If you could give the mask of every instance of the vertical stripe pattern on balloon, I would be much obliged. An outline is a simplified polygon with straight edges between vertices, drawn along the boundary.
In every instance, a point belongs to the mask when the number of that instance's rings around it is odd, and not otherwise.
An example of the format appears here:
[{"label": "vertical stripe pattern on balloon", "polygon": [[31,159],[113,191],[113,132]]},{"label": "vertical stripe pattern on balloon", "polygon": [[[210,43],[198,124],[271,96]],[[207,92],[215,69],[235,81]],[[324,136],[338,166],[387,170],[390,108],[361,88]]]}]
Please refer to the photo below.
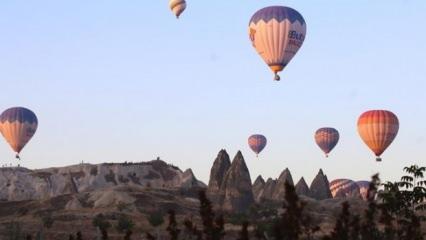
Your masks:
[{"label": "vertical stripe pattern on balloon", "polygon": [[399,121],[396,115],[390,111],[384,110],[372,110],[364,113],[359,117],[357,125],[358,129],[358,133],[364,142],[374,153],[378,157],[386,150],[396,137],[399,130]]}]

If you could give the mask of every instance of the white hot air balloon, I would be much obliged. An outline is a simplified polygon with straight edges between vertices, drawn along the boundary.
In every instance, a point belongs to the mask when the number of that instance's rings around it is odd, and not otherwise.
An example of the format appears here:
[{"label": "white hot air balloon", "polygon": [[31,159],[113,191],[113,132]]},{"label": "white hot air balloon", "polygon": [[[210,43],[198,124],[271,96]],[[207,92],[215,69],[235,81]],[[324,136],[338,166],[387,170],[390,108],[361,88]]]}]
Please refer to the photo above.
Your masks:
[{"label": "white hot air balloon", "polygon": [[292,8],[281,6],[270,6],[262,9],[256,12],[251,19],[249,25],[249,34],[252,44],[259,54],[275,74],[275,80],[279,80],[278,72],[283,70],[294,56],[302,45],[306,34],[306,24],[301,14]]}]

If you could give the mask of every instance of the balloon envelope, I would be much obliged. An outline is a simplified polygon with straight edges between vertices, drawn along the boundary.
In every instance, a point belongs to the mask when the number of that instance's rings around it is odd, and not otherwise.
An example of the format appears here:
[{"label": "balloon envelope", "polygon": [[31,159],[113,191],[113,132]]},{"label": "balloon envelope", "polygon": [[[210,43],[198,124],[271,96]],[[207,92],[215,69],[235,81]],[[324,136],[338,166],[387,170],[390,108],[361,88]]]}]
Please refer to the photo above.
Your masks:
[{"label": "balloon envelope", "polygon": [[357,181],[356,183],[358,186],[360,190],[360,193],[363,199],[366,200],[367,200],[368,194],[368,190],[370,185],[370,181]]},{"label": "balloon envelope", "polygon": [[358,185],[354,181],[347,179],[337,179],[330,182],[330,190],[334,198],[335,197],[343,197],[352,196],[356,194],[359,194],[359,189]]},{"label": "balloon envelope", "polygon": [[283,70],[294,56],[302,45],[304,41],[306,33],[306,24],[301,14],[292,8],[281,6],[270,6],[262,9],[256,12],[252,17],[249,23],[249,36],[253,46],[261,57],[275,74],[275,81],[280,79],[277,73]]},{"label": "balloon envelope", "polygon": [[178,19],[180,15],[181,15],[186,8],[186,1],[184,0],[170,0],[169,3],[169,7]]},{"label": "balloon envelope", "polygon": [[317,144],[327,156],[330,152],[337,144],[339,140],[339,133],[336,129],[327,127],[328,128],[321,128],[316,131],[315,136],[315,140]]},{"label": "balloon envelope", "polygon": [[259,154],[265,147],[267,143],[267,140],[265,136],[258,134],[253,134],[255,135],[251,135],[248,140],[249,147],[257,154]]},{"label": "balloon envelope", "polygon": [[0,116],[0,125],[1,133],[6,140],[14,151],[19,154],[24,147],[33,136],[35,133],[38,125],[38,121],[36,115],[30,110],[26,108],[20,107],[16,107],[5,110]]},{"label": "balloon envelope", "polygon": [[396,136],[398,132],[399,128],[399,122],[397,116],[393,113],[389,111],[385,110],[371,110],[364,113],[359,117],[357,125],[358,127],[358,132],[360,136],[364,142],[374,153],[377,157],[377,161],[381,161],[380,155],[388,148],[388,146],[392,143]]}]

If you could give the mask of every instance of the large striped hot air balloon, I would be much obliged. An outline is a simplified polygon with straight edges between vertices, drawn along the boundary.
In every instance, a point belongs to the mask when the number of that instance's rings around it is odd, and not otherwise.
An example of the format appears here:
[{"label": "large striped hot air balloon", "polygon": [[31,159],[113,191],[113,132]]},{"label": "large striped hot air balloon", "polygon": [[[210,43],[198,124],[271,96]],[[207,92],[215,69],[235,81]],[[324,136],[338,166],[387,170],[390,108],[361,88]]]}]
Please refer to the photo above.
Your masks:
[{"label": "large striped hot air balloon", "polygon": [[258,134],[254,134],[249,137],[248,140],[249,147],[256,153],[256,156],[264,149],[267,143],[267,140],[265,136]]},{"label": "large striped hot air balloon", "polygon": [[359,117],[358,122],[358,132],[365,144],[373,151],[377,158],[376,159],[377,161],[381,161],[381,155],[393,141],[398,133],[399,127],[399,122],[397,116],[393,113],[389,111],[385,110],[371,110],[364,113]]},{"label": "large striped hot air balloon", "polygon": [[170,8],[177,18],[179,18],[179,17],[186,8],[186,1],[184,0],[170,0],[169,2],[169,6]]},{"label": "large striped hot air balloon", "polygon": [[337,179],[330,182],[330,190],[334,198],[337,197],[344,197],[353,196],[359,194],[359,189],[358,185],[354,181],[347,179]]},{"label": "large striped hot air balloon", "polygon": [[284,69],[297,52],[302,45],[304,41],[306,33],[306,24],[301,14],[292,8],[281,6],[270,6],[262,9],[256,12],[252,17],[249,23],[249,35],[253,46],[275,74],[275,80],[280,80],[278,73]]},{"label": "large striped hot air balloon", "polygon": [[327,127],[323,128],[319,128],[315,133],[315,140],[317,144],[325,154],[326,158],[327,157],[331,150],[335,147],[339,140],[339,133],[336,129]]},{"label": "large striped hot air balloon", "polygon": [[368,190],[370,185],[370,181],[357,181],[356,183],[358,186],[360,190],[359,189],[360,193],[360,194],[364,200],[367,200],[368,198]]},{"label": "large striped hot air balloon", "polygon": [[20,159],[19,158],[19,154],[24,147],[33,136],[35,133],[38,125],[38,121],[36,115],[30,110],[26,108],[20,107],[15,107],[5,110],[0,116],[0,129],[3,136],[12,148],[16,153],[16,158]]}]

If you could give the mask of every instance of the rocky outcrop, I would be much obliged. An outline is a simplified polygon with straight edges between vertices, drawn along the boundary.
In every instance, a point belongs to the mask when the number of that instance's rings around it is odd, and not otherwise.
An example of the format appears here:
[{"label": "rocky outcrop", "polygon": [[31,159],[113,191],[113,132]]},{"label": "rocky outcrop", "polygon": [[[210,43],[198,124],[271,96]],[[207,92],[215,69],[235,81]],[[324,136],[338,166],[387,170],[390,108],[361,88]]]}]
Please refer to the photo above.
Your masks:
[{"label": "rocky outcrop", "polygon": [[[20,167],[16,168],[0,168],[0,200],[16,201],[29,200],[45,199],[66,194],[73,194],[82,192],[86,192],[109,187],[134,185],[139,186],[150,186],[156,188],[184,188],[190,186],[194,186],[205,187],[205,184],[197,180],[191,171],[182,172],[179,168],[173,166],[161,160],[154,160],[149,162],[131,163],[107,163],[95,165],[89,164],[82,164],[66,167],[35,170],[31,170]],[[76,207],[73,203],[71,207]]]},{"label": "rocky outcrop", "polygon": [[207,187],[207,186],[196,178],[192,170],[192,169],[189,168],[183,172],[181,186],[181,188],[186,188],[203,187]]},{"label": "rocky outcrop", "polygon": [[298,182],[295,187],[296,193],[299,195],[303,195],[309,197],[310,195],[310,190],[306,182],[303,177],[298,181]]},{"label": "rocky outcrop", "polygon": [[265,182],[261,175],[259,175],[256,179],[254,183],[253,184],[252,189],[255,201],[260,203],[262,195],[264,190],[265,184]]},{"label": "rocky outcrop", "polygon": [[207,191],[207,195],[210,200],[214,203],[216,204],[220,204],[223,200],[224,191],[221,188],[225,176],[231,165],[230,157],[226,151],[226,150],[222,149],[218,154],[214,162],[210,172],[210,177],[208,186]]},{"label": "rocky outcrop", "polygon": [[277,184],[277,180],[273,180],[272,178],[268,178],[265,184],[263,192],[261,196],[260,195],[260,200],[264,200],[271,201],[273,200],[273,196],[275,189],[275,188]]},{"label": "rocky outcrop", "polygon": [[280,175],[277,181],[272,198],[272,199],[276,201],[280,201],[284,200],[285,192],[285,183],[287,183],[293,186],[294,186],[294,182],[293,181],[292,176],[288,168],[286,168]]},{"label": "rocky outcrop", "polygon": [[229,169],[226,174],[223,182],[221,188],[224,192],[224,198],[222,208],[224,211],[236,213],[242,213],[247,211],[250,206],[254,203],[254,199],[252,189],[252,184],[249,171],[247,167],[241,152],[239,151],[236,155]]},{"label": "rocky outcrop", "polygon": [[310,188],[310,193],[311,197],[317,200],[322,200],[332,198],[332,196],[331,192],[329,188],[329,182],[327,178],[324,174],[322,170],[323,169],[320,169],[317,175],[312,182]]}]

